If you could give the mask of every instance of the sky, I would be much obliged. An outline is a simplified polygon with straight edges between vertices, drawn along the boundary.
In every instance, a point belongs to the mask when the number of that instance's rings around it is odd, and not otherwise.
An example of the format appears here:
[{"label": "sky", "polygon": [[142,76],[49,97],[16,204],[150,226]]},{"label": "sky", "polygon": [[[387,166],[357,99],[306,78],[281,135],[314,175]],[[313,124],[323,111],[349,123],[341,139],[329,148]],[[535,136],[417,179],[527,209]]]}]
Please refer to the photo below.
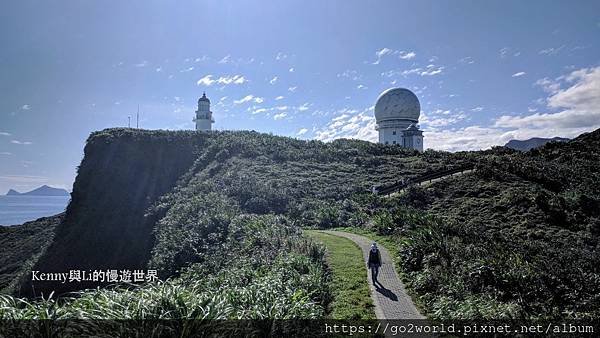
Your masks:
[{"label": "sky", "polygon": [[573,137],[600,127],[600,1],[382,1],[328,0],[244,1],[22,1],[2,1],[0,15],[0,195],[10,188],[25,192],[44,184],[71,189],[88,134],[106,128],[127,126],[130,115],[133,127],[139,105],[141,129],[193,129],[197,99],[206,91],[215,120],[214,130],[253,130],[298,138],[330,141],[341,137],[377,141],[372,107],[381,92],[391,87],[405,87],[415,92],[421,103],[420,127],[424,130],[424,148],[452,151],[485,149],[515,139],[535,137]]}]

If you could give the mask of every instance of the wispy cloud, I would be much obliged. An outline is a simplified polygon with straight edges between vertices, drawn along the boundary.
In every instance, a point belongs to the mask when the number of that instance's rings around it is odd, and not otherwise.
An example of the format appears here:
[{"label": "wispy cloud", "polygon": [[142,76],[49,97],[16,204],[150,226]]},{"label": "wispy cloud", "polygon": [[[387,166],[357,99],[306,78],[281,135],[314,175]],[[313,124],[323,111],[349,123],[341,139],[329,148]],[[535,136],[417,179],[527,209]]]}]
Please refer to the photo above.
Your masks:
[{"label": "wispy cloud", "polygon": [[11,134],[7,132],[0,132],[0,136],[11,136]]},{"label": "wispy cloud", "polygon": [[139,68],[148,66],[149,64],[150,63],[146,60],[142,60],[142,61],[136,64],[134,64],[134,66]]},{"label": "wispy cloud", "polygon": [[22,104],[21,110],[30,110],[31,108],[29,104],[24,104],[23,106]]},{"label": "wispy cloud", "polygon": [[420,74],[422,76],[430,76],[437,75],[442,73],[444,68],[443,66],[436,66],[432,64],[431,64],[427,66],[425,70],[421,71]]},{"label": "wispy cloud", "polygon": [[301,128],[296,134],[297,136],[301,136],[307,133],[308,131],[308,129],[306,128]]},{"label": "wispy cloud", "polygon": [[380,63],[383,56],[390,54],[393,51],[390,49],[385,47],[379,50],[375,53],[377,57],[376,62],[375,60],[372,64],[376,65]]},{"label": "wispy cloud", "polygon": [[284,98],[284,96],[280,96],[282,95],[278,96],[274,99],[278,101],[279,100],[285,99]]},{"label": "wispy cloud", "polygon": [[29,145],[33,144],[32,142],[28,141],[11,140],[12,145],[13,144],[24,145]]},{"label": "wispy cloud", "polygon": [[292,68],[289,68],[289,72],[294,72],[295,71],[294,67],[290,67]]},{"label": "wispy cloud", "polygon": [[295,92],[297,88],[297,86],[291,86],[293,87],[289,87],[288,90],[288,91],[293,92]]},{"label": "wispy cloud", "polygon": [[562,46],[554,48],[555,47],[546,48],[548,49],[543,49],[538,52],[538,54],[543,55],[555,55],[565,48],[565,45],[562,45]]},{"label": "wispy cloud", "polygon": [[343,72],[336,75],[339,78],[346,78],[350,79],[354,81],[357,81],[362,79],[362,75],[359,74],[356,70],[352,70],[348,69]]},{"label": "wispy cloud", "polygon": [[281,113],[275,114],[273,117],[274,120],[280,120],[286,117],[287,117],[287,113],[283,112]]},{"label": "wispy cloud", "polygon": [[246,96],[238,100],[235,100],[233,101],[236,105],[248,102],[260,103],[264,102],[264,98],[255,96],[250,94],[251,95],[246,95]]},{"label": "wispy cloud", "polygon": [[13,154],[9,152],[8,152],[0,152],[0,156],[1,155],[9,156]]},{"label": "wispy cloud", "polygon": [[400,59],[404,60],[408,60],[412,59],[416,57],[416,53],[412,51],[403,51],[393,50],[389,48],[385,47],[375,52],[375,56],[376,54],[376,60],[371,63],[375,65],[379,64],[382,60],[384,56],[389,55],[395,55]]},{"label": "wispy cloud", "polygon": [[269,82],[271,85],[275,84],[277,82],[278,78],[278,76],[274,76]]},{"label": "wispy cloud", "polygon": [[305,103],[302,105],[297,107],[297,110],[300,111],[304,111],[308,110],[310,105],[308,104],[310,103]]},{"label": "wispy cloud", "polygon": [[512,74],[512,77],[520,77],[525,75],[527,73],[522,71],[520,72],[519,72]]},{"label": "wispy cloud", "polygon": [[215,83],[224,85],[235,84],[243,84],[247,82],[244,76],[240,75],[232,75],[222,76],[213,80],[213,75],[209,74],[210,75],[206,75],[197,81],[197,85],[211,86]]},{"label": "wispy cloud", "polygon": [[416,58],[416,53],[412,52],[408,52],[400,51],[398,54],[399,58],[405,60],[409,60],[414,58],[415,56]]},{"label": "wispy cloud", "polygon": [[222,58],[222,59],[218,61],[218,64],[226,64],[231,62],[231,55],[227,55]]},{"label": "wispy cloud", "polygon": [[286,54],[282,52],[278,52],[276,56],[275,57],[276,60],[278,61],[286,59],[288,57],[287,54]]},{"label": "wispy cloud", "polygon": [[189,67],[185,69],[180,70],[181,73],[190,72],[194,70],[194,67],[192,66],[190,67]]}]

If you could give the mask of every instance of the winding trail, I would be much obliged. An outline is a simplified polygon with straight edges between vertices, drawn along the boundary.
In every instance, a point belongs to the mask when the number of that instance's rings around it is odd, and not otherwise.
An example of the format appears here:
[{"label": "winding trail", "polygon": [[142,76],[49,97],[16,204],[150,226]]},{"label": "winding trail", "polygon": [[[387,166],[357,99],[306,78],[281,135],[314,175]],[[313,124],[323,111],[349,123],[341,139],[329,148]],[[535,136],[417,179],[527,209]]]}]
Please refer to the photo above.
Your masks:
[{"label": "winding trail", "polygon": [[[383,263],[380,269],[378,277],[379,285],[375,287],[371,281],[370,271],[368,274],[368,280],[370,291],[375,307],[375,312],[377,319],[425,319],[425,317],[419,313],[412,300],[406,292],[405,288],[397,273],[390,255],[385,247],[379,246]],[[346,238],[351,240],[357,244],[362,250],[366,269],[366,263],[372,240],[360,235],[339,231],[321,231],[329,234]]]}]

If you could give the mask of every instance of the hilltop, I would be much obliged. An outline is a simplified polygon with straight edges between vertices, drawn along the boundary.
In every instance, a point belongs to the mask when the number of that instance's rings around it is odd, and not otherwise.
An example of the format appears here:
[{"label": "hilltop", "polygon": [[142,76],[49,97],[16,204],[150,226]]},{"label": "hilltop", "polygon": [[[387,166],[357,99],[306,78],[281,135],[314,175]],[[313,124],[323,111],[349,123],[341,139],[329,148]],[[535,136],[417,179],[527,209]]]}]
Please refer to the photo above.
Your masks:
[{"label": "hilltop", "polygon": [[[297,264],[301,277],[310,271],[311,280],[327,281],[322,253],[301,235],[300,227],[332,228],[346,226],[381,235],[397,243],[393,251],[400,257],[403,277],[431,318],[521,318],[598,316],[597,296],[600,292],[598,265],[600,130],[564,143],[552,143],[525,153],[500,147],[485,151],[449,153],[430,150],[420,153],[398,147],[353,140],[339,140],[329,143],[300,140],[245,131],[204,133],[107,129],[90,135],[64,220],[55,228],[55,236],[33,267],[46,272],[73,269],[157,269],[161,278],[172,278],[187,285],[191,276],[203,285],[214,278],[227,287],[243,288],[228,277],[230,273],[249,276],[243,287],[260,288],[252,274],[262,270],[271,277],[284,264]],[[476,171],[407,190],[390,198],[370,194],[373,184],[388,184],[430,172],[472,164]],[[317,308],[311,308],[315,316],[326,307],[329,292],[315,284],[299,286]],[[61,285],[37,283],[34,289],[45,294],[54,291],[61,293],[99,284],[74,283]],[[33,296],[30,280],[21,284],[21,294]],[[234,292],[223,286],[216,294],[223,295]],[[294,278],[282,282],[298,283]]]},{"label": "hilltop", "polygon": [[525,140],[511,140],[504,145],[505,147],[510,148],[515,150],[526,151],[543,146],[544,145],[549,142],[565,142],[570,140],[566,138],[556,137],[553,138],[532,138]]}]

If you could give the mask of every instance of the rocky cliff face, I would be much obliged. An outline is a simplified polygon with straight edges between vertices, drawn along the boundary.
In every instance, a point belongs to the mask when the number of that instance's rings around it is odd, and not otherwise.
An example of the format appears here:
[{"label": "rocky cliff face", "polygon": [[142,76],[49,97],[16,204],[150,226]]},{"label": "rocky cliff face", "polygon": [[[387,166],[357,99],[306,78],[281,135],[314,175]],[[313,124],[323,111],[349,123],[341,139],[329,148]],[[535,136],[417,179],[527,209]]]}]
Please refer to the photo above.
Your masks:
[{"label": "rocky cliff face", "polygon": [[[96,270],[142,269],[146,265],[153,243],[153,227],[158,216],[146,217],[147,209],[174,186],[178,178],[187,171],[195,159],[198,147],[202,145],[206,134],[191,132],[142,131],[127,129],[110,129],[94,133],[89,137],[73,188],[72,199],[67,209],[64,221],[57,227],[54,240],[32,268],[42,272],[67,273],[71,270],[81,270],[90,273]],[[60,284],[28,280],[21,285],[21,295],[36,296],[54,291],[60,293],[94,286],[99,284],[68,283]]]}]

